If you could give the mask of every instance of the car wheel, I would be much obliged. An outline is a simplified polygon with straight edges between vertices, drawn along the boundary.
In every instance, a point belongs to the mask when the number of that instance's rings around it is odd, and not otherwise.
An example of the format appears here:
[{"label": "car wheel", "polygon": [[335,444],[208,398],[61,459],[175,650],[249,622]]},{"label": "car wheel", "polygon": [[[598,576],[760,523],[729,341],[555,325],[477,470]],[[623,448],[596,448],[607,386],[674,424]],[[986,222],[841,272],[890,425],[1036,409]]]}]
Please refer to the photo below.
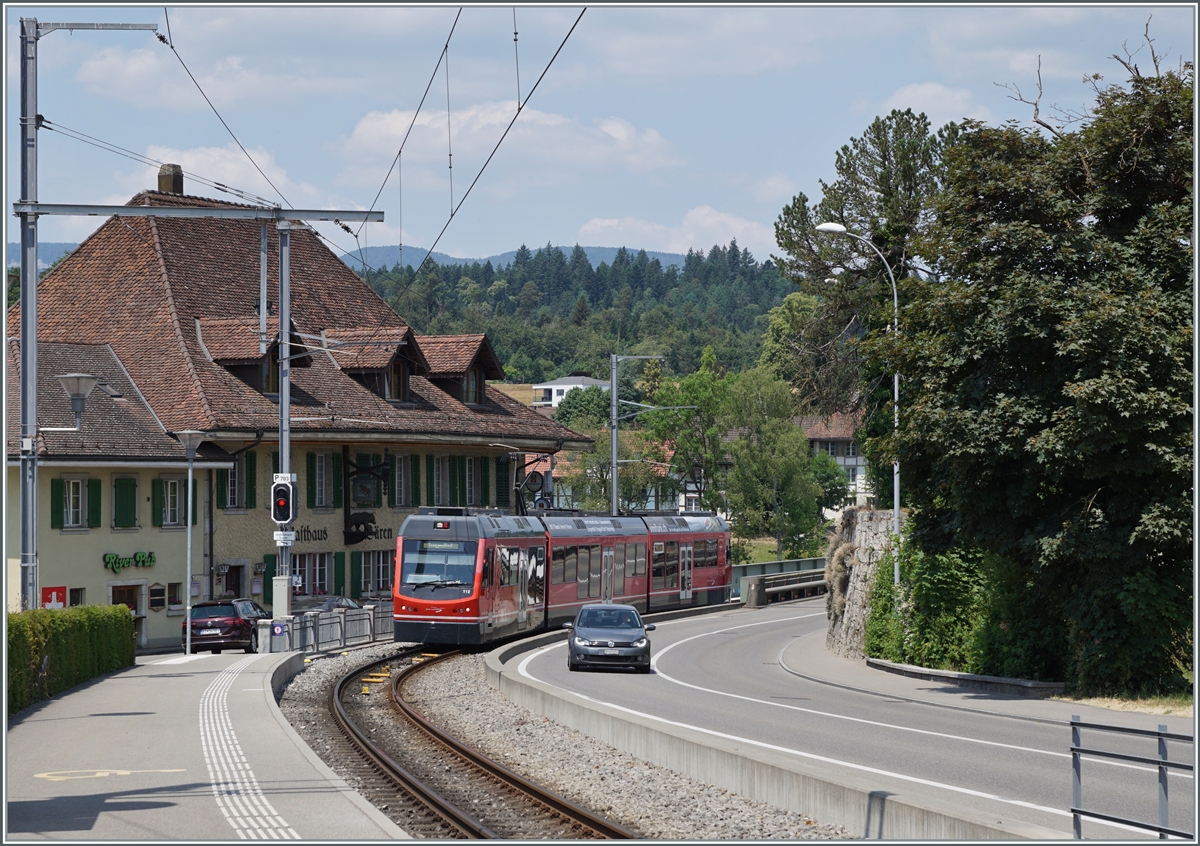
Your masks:
[{"label": "car wheel", "polygon": [[636,667],[637,672],[644,674],[650,674],[651,670],[651,667],[649,663],[641,666]]},{"label": "car wheel", "polygon": [[256,653],[258,649],[258,641],[257,632],[252,631],[251,634],[249,643],[245,649],[245,653],[251,654]]},{"label": "car wheel", "polygon": [[222,653],[222,649],[220,648],[215,648],[212,650],[213,654],[218,655]]},{"label": "car wheel", "polygon": [[573,661],[570,652],[568,652],[567,661],[568,670],[572,672],[578,671],[579,667],[577,663]]}]

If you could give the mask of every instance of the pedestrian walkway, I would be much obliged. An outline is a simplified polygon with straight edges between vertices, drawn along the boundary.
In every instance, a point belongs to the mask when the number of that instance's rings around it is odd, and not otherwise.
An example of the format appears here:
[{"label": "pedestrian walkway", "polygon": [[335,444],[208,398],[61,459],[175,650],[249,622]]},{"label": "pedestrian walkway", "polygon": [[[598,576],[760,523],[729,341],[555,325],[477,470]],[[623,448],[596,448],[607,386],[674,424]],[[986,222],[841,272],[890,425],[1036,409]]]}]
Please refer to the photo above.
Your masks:
[{"label": "pedestrian walkway", "polygon": [[308,748],[277,709],[271,679],[288,655],[191,655],[140,655],[135,666],[83,684],[10,718],[7,736],[7,839],[102,840],[122,841],[279,839],[328,840],[402,839],[409,836],[346,784]]},{"label": "pedestrian walkway", "polygon": [[1068,723],[1072,715],[1081,715],[1083,719],[1105,724],[1141,728],[1156,728],[1159,723],[1167,724],[1171,731],[1192,735],[1193,721],[1190,717],[1163,716],[1113,710],[1060,700],[1031,698],[1013,694],[976,689],[950,683],[907,677],[868,666],[864,660],[838,657],[825,650],[825,630],[820,630],[793,640],[779,655],[780,666],[789,673],[815,681],[847,689],[908,701],[961,710],[978,711],[1024,719]]}]

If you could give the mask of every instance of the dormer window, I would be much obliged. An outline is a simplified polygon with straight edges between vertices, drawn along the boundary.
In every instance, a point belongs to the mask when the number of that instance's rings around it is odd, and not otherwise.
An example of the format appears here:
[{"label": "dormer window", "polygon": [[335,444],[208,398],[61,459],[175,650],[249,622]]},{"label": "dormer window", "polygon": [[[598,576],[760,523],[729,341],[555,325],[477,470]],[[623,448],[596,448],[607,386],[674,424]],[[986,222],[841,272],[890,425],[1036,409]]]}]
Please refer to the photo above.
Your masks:
[{"label": "dormer window", "polygon": [[349,375],[373,393],[382,398],[392,402],[405,401],[409,398],[408,385],[408,364],[398,357],[393,359],[389,366],[381,370],[353,372]]},{"label": "dormer window", "polygon": [[482,404],[484,396],[484,375],[479,367],[471,367],[468,372],[465,381],[465,391],[464,402],[475,404]]},{"label": "dormer window", "polygon": [[262,389],[264,393],[279,393],[279,388],[280,370],[279,366],[278,347],[275,347],[267,356],[263,366],[266,371]]}]

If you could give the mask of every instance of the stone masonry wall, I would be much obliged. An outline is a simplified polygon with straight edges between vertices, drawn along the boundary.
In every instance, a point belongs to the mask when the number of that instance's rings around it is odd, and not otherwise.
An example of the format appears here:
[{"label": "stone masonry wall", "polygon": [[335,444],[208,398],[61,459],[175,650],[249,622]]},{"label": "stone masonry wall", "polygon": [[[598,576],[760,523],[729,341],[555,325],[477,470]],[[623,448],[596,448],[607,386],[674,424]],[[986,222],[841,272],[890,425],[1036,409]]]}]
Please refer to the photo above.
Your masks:
[{"label": "stone masonry wall", "polygon": [[[825,574],[829,588],[827,596],[827,615],[829,619],[826,647],[830,652],[841,657],[862,658],[870,589],[880,560],[891,546],[893,511],[844,510],[839,520],[836,532],[827,552]],[[901,524],[906,515],[901,512]]]}]

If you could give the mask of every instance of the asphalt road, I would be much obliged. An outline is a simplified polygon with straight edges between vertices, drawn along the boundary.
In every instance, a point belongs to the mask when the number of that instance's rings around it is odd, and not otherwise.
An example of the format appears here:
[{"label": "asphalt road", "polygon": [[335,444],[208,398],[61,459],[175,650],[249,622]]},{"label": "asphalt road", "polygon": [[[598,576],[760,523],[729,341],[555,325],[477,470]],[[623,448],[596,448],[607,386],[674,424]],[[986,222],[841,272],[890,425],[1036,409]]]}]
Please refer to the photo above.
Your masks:
[{"label": "asphalt road", "polygon": [[[658,719],[685,723],[732,738],[820,761],[832,774],[854,770],[878,780],[878,789],[914,791],[1000,819],[1019,820],[1070,833],[1071,780],[1070,729],[1061,722],[1078,713],[1085,721],[1150,729],[1166,723],[1172,731],[1192,735],[1192,721],[974,691],[868,670],[860,663],[833,658],[824,652],[825,615],[823,598],[663,622],[653,634],[654,673],[647,677],[621,671],[567,672],[564,643],[549,647],[525,663],[524,671],[543,682]],[[1157,768],[1088,757],[1082,765],[1083,808],[1151,823],[1158,820]],[[1195,831],[1195,793],[1193,776],[1173,771],[1169,780],[1171,828]],[[1157,755],[1155,739],[1085,731],[1083,746],[1152,757]],[[1087,819],[1082,833],[1089,839],[1135,839],[1157,835]],[[1171,744],[1172,759],[1194,762],[1191,744]],[[865,689],[857,691],[822,683],[814,677]]]}]

